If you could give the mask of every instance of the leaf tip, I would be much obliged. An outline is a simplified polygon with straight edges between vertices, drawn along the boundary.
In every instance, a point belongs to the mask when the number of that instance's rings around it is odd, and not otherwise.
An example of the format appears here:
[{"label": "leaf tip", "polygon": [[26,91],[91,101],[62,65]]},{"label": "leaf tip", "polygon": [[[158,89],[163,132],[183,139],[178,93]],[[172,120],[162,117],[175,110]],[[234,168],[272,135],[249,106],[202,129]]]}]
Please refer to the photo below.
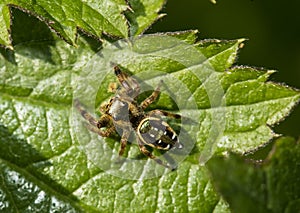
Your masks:
[{"label": "leaf tip", "polygon": [[2,48],[10,51],[14,51],[14,48],[11,44],[5,45],[0,44],[0,48]]},{"label": "leaf tip", "polygon": [[243,38],[240,39],[237,39],[237,41],[239,49],[243,48],[245,44],[243,43],[247,40],[249,39]]},{"label": "leaf tip", "polygon": [[269,76],[277,72],[277,70],[268,70],[267,72],[268,76]]},{"label": "leaf tip", "polygon": [[236,40],[240,43],[241,43],[245,41],[250,40],[246,38],[241,38]]},{"label": "leaf tip", "polygon": [[156,21],[166,16],[168,14],[164,13],[162,13],[158,14],[158,15],[155,21]]}]

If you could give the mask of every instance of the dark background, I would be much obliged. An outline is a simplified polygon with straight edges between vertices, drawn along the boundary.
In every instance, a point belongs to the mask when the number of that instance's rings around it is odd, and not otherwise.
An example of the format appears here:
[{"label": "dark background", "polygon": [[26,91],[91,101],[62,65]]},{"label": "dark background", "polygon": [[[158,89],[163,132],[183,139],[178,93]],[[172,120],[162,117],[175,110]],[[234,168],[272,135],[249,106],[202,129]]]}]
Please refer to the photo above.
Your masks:
[{"label": "dark background", "polygon": [[[288,85],[293,87],[300,88],[300,0],[283,1],[261,0],[221,0],[215,5],[208,0],[187,0],[183,1],[175,0],[169,0],[165,6],[162,12],[167,13],[167,16],[155,23],[149,32],[160,32],[175,31],[193,29],[198,29],[200,33],[199,38],[204,39],[211,38],[226,39],[247,38],[246,45],[240,52],[237,64],[268,68],[277,70],[278,72],[272,75],[270,80],[278,82],[283,82]],[[275,132],[296,137],[300,136],[299,126],[300,116],[300,106],[297,106],[288,118],[275,127]]]}]

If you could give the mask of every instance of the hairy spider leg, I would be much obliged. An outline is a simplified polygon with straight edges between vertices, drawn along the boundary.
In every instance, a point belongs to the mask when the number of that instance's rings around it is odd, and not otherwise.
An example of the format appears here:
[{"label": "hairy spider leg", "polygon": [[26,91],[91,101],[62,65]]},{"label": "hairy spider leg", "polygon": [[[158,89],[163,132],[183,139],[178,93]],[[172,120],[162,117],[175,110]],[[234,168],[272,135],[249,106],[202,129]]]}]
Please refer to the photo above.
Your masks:
[{"label": "hairy spider leg", "polygon": [[111,116],[107,114],[103,114],[100,118],[97,123],[97,128],[101,129],[99,128],[104,127],[108,127],[108,124],[109,126],[111,120],[112,120]]},{"label": "hairy spider leg", "polygon": [[104,130],[102,130],[94,126],[90,125],[86,123],[85,122],[85,127],[89,130],[103,137],[109,137],[114,131],[115,133],[115,128],[116,127],[112,126]]},{"label": "hairy spider leg", "polygon": [[167,112],[169,111],[159,110],[153,110],[148,113],[149,116],[153,116],[155,117],[157,115],[164,116],[176,119],[180,119],[181,117],[181,115],[175,113]]},{"label": "hairy spider leg", "polygon": [[119,156],[122,156],[126,147],[127,143],[130,133],[130,131],[126,130],[124,130],[121,139],[120,143],[121,141],[121,144],[119,152]]},{"label": "hairy spider leg", "polygon": [[76,99],[75,102],[75,106],[78,110],[84,119],[86,119],[91,125],[96,127],[100,129],[102,127],[104,127],[108,125],[111,120],[111,117],[107,114],[102,115],[99,120],[97,120],[88,112],[85,109],[78,99]]},{"label": "hairy spider leg", "polygon": [[144,110],[152,103],[157,99],[160,93],[160,87],[163,82],[162,80],[161,80],[158,85],[157,87],[148,98],[145,99],[140,105],[140,107]]},{"label": "hairy spider leg", "polygon": [[146,156],[152,159],[159,164],[167,168],[173,170],[177,169],[166,164],[161,160],[157,158],[149,151],[147,149],[141,140],[138,140],[138,143],[140,151]]},{"label": "hairy spider leg", "polygon": [[86,119],[91,125],[96,126],[97,126],[98,121],[88,112],[87,112],[78,99],[75,99],[75,106],[78,110],[84,119]]},{"label": "hairy spider leg", "polygon": [[[80,101],[76,99],[75,102],[75,106],[78,110],[84,119],[86,119],[90,124],[91,125],[85,124],[85,125],[90,131],[94,132],[103,137],[107,137],[116,130],[114,126],[108,126],[109,122],[111,121],[111,117],[109,115],[105,114],[100,117],[99,121],[96,120],[91,114],[87,112],[80,102]],[[107,127],[107,129],[103,130],[99,129],[102,127]]]},{"label": "hairy spider leg", "polygon": [[129,111],[130,111],[132,115],[136,117],[140,115],[140,111],[136,105],[133,103],[137,103],[136,102],[132,103],[131,101],[129,104]]},{"label": "hairy spider leg", "polygon": [[134,98],[139,95],[140,91],[140,87],[138,82],[133,78],[128,76],[126,73],[122,72],[118,65],[114,67],[115,74],[117,77],[121,85],[125,90],[127,95],[131,97],[132,98]]}]

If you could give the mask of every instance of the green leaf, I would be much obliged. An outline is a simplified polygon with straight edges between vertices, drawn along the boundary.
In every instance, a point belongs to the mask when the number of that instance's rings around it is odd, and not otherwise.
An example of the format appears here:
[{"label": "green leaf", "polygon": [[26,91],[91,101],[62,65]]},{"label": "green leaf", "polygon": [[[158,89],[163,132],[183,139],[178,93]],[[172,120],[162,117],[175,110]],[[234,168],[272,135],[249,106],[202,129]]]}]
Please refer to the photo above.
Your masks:
[{"label": "green leaf", "polygon": [[[39,212],[37,211],[46,212],[83,212],[83,209],[80,207],[73,201],[67,197],[60,194],[50,189],[42,182],[23,169],[16,166],[4,160],[0,160],[0,182],[1,180],[0,191],[1,196],[0,199],[0,208],[1,212]],[[1,127],[1,128],[3,132],[3,128]]]},{"label": "green leaf", "polygon": [[[2,12],[0,16],[0,44],[10,46],[11,44],[9,38],[10,24],[15,17],[13,10],[15,8],[36,17],[40,20],[47,24],[49,28],[55,31],[57,35],[66,41],[71,44],[75,44],[77,29],[79,29],[93,36],[102,37],[103,34],[115,37],[127,38],[128,34],[128,29],[127,22],[123,14],[122,14],[128,7],[125,1],[121,0],[112,0],[90,1],[84,2],[80,0],[70,1],[57,1],[59,0],[49,2],[44,0],[36,1],[33,3],[29,3],[25,0],[5,0],[0,3],[0,8]],[[25,32],[29,29],[25,25],[23,29]]]},{"label": "green leaf", "polygon": [[[139,38],[129,44],[120,40],[116,46],[104,42],[102,54],[95,56],[93,50],[89,49],[86,40],[79,39],[78,44],[79,48],[73,48],[62,42],[36,42],[15,46],[15,52],[1,52],[0,76],[0,122],[2,126],[0,141],[0,158],[11,165],[20,173],[29,174],[36,180],[44,184],[46,193],[54,191],[62,197],[66,197],[79,206],[101,212],[113,209],[117,212],[126,211],[170,211],[181,212],[202,210],[202,212],[227,212],[227,205],[214,191],[205,167],[199,165],[199,156],[204,163],[212,154],[230,150],[245,152],[262,145],[274,136],[269,126],[284,118],[299,99],[299,92],[287,87],[266,81],[271,71],[260,71],[246,67],[232,67],[242,40],[223,41],[211,40],[203,41],[191,46],[195,38],[195,31],[167,35],[159,34]],[[192,149],[186,160],[180,163],[177,171],[172,172],[144,157],[140,166],[126,164],[121,168],[111,163],[117,156],[119,148],[119,137],[101,138],[83,127],[78,130],[72,119],[73,114],[72,99],[79,94],[84,100],[95,99],[95,104],[89,106],[92,111],[113,95],[107,89],[110,83],[116,81],[110,62],[116,62],[126,71],[139,77],[152,92],[161,78],[165,80],[160,99],[150,107],[172,111],[178,111],[187,118],[187,122],[183,123],[182,130],[190,141],[184,140],[186,147]],[[136,159],[140,153],[136,144],[130,144],[125,153],[129,159]],[[127,47],[135,54],[119,54]],[[100,148],[109,152],[97,152]],[[135,179],[123,179],[126,175]],[[152,179],[141,178],[152,175]],[[241,137],[247,139],[241,144]],[[180,160],[186,157],[178,155]],[[111,170],[106,170],[107,164]]]},{"label": "green leaf", "polygon": [[19,44],[21,44],[25,42],[30,42],[35,41],[33,42],[44,41],[50,41],[55,40],[55,38],[54,33],[52,33],[49,27],[43,22],[39,20],[35,16],[31,16],[24,12],[16,8],[12,7],[11,6],[10,11],[10,12],[14,18],[12,19],[11,20],[11,28],[10,26],[11,33],[11,37],[12,45],[15,46]]},{"label": "green leaf", "polygon": [[132,36],[139,35],[146,31],[153,23],[164,16],[166,15],[162,13],[159,13],[166,1],[164,0],[128,0],[129,4],[132,10],[132,11],[125,12],[130,24],[130,35]]},{"label": "green leaf", "polygon": [[297,144],[293,138],[279,138],[276,142],[270,155],[262,164],[252,163],[235,154],[231,154],[228,158],[218,157],[211,159],[208,163],[208,167],[212,175],[215,185],[225,199],[229,204],[232,211],[237,212],[299,212],[300,196],[300,187],[299,183],[300,169],[299,163],[300,155],[300,147],[298,142]]}]

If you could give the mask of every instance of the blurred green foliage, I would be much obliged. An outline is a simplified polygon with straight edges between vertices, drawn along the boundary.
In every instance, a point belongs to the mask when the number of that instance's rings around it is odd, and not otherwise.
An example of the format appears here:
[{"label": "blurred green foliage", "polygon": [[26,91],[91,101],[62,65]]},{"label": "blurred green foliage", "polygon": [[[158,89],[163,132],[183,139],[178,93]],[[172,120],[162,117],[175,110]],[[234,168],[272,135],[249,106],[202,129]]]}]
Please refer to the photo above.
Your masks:
[{"label": "blurred green foliage", "polygon": [[[277,70],[278,72],[271,76],[271,80],[278,82],[283,82],[288,85],[293,87],[300,88],[300,16],[299,12],[300,6],[300,1],[294,0],[287,1],[255,0],[221,0],[215,5],[207,0],[189,0],[183,1],[169,0],[163,11],[168,15],[154,25],[148,32],[162,32],[193,29],[199,29],[199,36],[201,39],[212,38],[226,39],[245,38],[249,39],[239,55],[238,64],[240,64]],[[296,137],[300,134],[298,122],[300,121],[300,107],[297,107],[288,118],[275,128],[275,132]]]}]

